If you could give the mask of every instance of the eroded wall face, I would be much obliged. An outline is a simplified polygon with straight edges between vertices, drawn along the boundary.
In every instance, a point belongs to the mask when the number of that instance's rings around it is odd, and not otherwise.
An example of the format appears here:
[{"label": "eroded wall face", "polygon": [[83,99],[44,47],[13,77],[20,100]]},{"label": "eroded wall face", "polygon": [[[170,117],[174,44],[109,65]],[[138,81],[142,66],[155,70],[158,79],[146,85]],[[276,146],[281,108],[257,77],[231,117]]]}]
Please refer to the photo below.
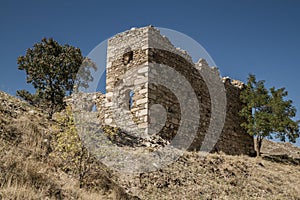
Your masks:
[{"label": "eroded wall face", "polygon": [[[154,63],[153,65],[149,64],[149,84],[148,88],[149,118],[149,131],[153,130],[158,130],[157,132],[153,131],[149,134],[158,134],[163,138],[172,141],[178,134],[182,121],[199,120],[199,124],[196,135],[192,135],[193,130],[192,125],[182,128],[183,134],[176,142],[180,143],[175,145],[179,148],[188,142],[190,145],[188,150],[200,150],[205,136],[208,134],[208,130],[212,114],[212,102],[208,87],[203,78],[195,66],[176,54],[167,51],[154,49],[149,49],[149,63]],[[218,140],[213,144],[212,152],[221,151],[228,154],[237,155],[242,154],[251,155],[255,154],[253,142],[253,137],[247,134],[245,130],[239,125],[245,120],[239,116],[239,112],[242,108],[242,104],[239,98],[242,89],[236,85],[232,84],[230,80],[226,80],[224,84],[226,95],[226,115],[223,130],[220,135],[213,131],[209,134],[218,134],[211,138],[218,137]],[[195,116],[190,116],[186,119],[182,114],[182,109],[186,109],[188,113],[192,115],[194,107],[190,105],[186,105],[190,98],[185,93],[187,88],[182,85],[182,79],[172,80],[168,79],[174,86],[172,92],[172,87],[166,87],[163,85],[150,83],[153,82],[159,82],[154,78],[159,74],[163,74],[161,66],[162,64],[175,70],[188,81],[197,97],[197,100],[191,103],[198,103],[200,119]],[[162,127],[158,116],[151,117],[151,108],[158,104],[163,106],[166,112],[165,122]],[[162,129],[155,129],[156,126]]]},{"label": "eroded wall face", "polygon": [[147,133],[148,121],[147,117],[148,113],[148,67],[146,63],[148,59],[146,54],[146,50],[137,49],[130,51],[132,58],[128,59],[125,57],[127,52],[113,60],[110,67],[107,70],[107,81],[106,102],[104,107],[105,111],[105,117],[104,122],[108,125],[117,126],[128,132],[137,136],[143,135]]},{"label": "eroded wall face", "polygon": [[[191,92],[195,94],[197,99],[194,103],[198,104],[200,119],[198,119],[199,124],[197,130],[196,129],[197,134],[195,137],[189,134],[193,131],[193,127],[188,125],[182,129],[182,136],[178,142],[183,144],[187,142],[188,140],[191,143],[190,150],[199,150],[209,124],[211,108],[208,89],[200,74],[193,64],[176,54],[168,51],[155,49],[149,49],[149,63],[157,63],[151,68],[159,73],[160,65],[162,65],[171,68],[178,72],[181,76],[176,80],[171,80],[173,77],[168,77],[169,81],[174,81],[172,85],[176,91],[171,91],[170,88],[167,88],[162,85],[149,84],[149,109],[153,105],[160,104],[164,107],[167,113],[167,118],[165,124],[158,134],[163,138],[171,141],[176,135],[181,124],[181,120],[185,120],[190,124],[189,120],[193,120],[193,117],[185,117],[182,112],[192,113],[194,107],[186,105],[189,100],[189,95],[184,95],[186,88],[181,82],[186,81],[189,83],[193,90]],[[182,97],[187,99],[178,100]],[[194,142],[189,140],[194,138]],[[180,95],[174,95],[174,92]],[[151,83],[151,75],[149,81]],[[150,69],[150,75],[152,74]],[[151,120],[150,122],[150,128],[151,126]]]},{"label": "eroded wall face", "polygon": [[[163,42],[170,46],[169,42],[155,31],[144,28],[119,34],[108,42],[107,67],[106,96],[99,99],[97,105],[99,112],[100,121],[104,124],[113,126],[117,126],[139,137],[150,136],[154,134],[158,134],[163,138],[170,141],[177,137],[175,145],[180,148],[180,143],[186,143],[187,140],[190,143],[189,150],[200,150],[203,141],[209,126],[212,111],[211,99],[208,88],[199,71],[191,61],[190,57],[185,54],[178,54],[174,48],[170,51],[164,49]],[[214,147],[212,151],[222,151],[229,154],[252,154],[254,150],[252,137],[247,134],[240,126],[243,120],[238,114],[241,107],[239,96],[241,89],[233,85],[228,80],[225,84],[227,101],[225,125],[217,143]],[[182,87],[183,82],[175,80],[170,81],[174,88],[158,83],[162,80],[157,80],[157,76],[162,75],[166,69],[160,66],[165,66],[174,70],[180,74],[190,85],[196,98],[196,105],[186,106],[185,102],[190,102],[189,95],[179,95],[184,93],[187,87]],[[194,109],[199,109],[199,116],[192,116]],[[155,44],[161,45],[162,49],[150,47]],[[192,113],[188,118],[182,113]],[[191,135],[191,130],[195,130],[196,136]],[[184,128],[182,128],[182,121],[186,122]],[[196,121],[198,122],[198,126],[194,127]],[[179,129],[182,134],[178,137]]]},{"label": "eroded wall face", "polygon": [[102,101],[101,108],[105,112],[105,116],[102,120],[102,123],[107,125],[119,127],[126,131],[139,136],[144,135],[147,131],[147,122],[148,106],[147,102],[148,86],[148,69],[146,63],[148,59],[147,53],[148,41],[148,32],[146,27],[142,29],[137,29],[124,32],[115,36],[108,41],[107,53],[106,80],[106,98]]},{"label": "eroded wall face", "polygon": [[218,142],[215,147],[215,151],[222,151],[228,154],[237,155],[242,154],[251,155],[255,156],[254,144],[253,137],[246,133],[245,129],[244,129],[239,125],[245,120],[239,116],[239,112],[242,108],[242,104],[239,98],[242,89],[231,84],[230,81],[226,81],[225,83],[227,101],[226,112],[226,117],[224,127],[222,133]]}]

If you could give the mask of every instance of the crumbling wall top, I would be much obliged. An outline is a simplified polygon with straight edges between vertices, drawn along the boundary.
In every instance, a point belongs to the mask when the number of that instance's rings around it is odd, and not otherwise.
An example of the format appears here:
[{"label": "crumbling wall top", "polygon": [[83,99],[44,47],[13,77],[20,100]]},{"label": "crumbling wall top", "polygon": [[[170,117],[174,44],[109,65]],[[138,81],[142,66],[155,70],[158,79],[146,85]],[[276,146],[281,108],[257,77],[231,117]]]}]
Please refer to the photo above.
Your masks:
[{"label": "crumbling wall top", "polygon": [[108,48],[107,52],[109,58],[108,63],[109,68],[109,60],[115,60],[113,59],[129,51],[137,49],[143,49],[152,48],[159,49],[172,52],[181,56],[191,63],[193,63],[191,56],[186,51],[174,46],[166,36],[160,34],[160,30],[152,26],[145,26],[147,27],[136,28],[132,28],[129,30],[118,34],[108,40]]},{"label": "crumbling wall top", "polygon": [[245,85],[242,81],[238,80],[231,79],[231,78],[227,76],[228,77],[223,77],[222,80],[225,85],[227,85],[225,84],[231,85],[237,88],[241,89],[245,88]]}]

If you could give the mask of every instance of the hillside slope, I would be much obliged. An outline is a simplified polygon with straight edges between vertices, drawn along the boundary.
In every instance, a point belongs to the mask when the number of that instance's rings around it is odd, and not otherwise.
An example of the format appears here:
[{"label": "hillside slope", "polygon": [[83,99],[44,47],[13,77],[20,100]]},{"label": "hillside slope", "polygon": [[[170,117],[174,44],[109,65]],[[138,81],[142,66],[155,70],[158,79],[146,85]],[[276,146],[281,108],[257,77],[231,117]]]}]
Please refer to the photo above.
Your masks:
[{"label": "hillside slope", "polygon": [[177,162],[172,164],[166,168],[152,173],[125,176],[119,179],[119,183],[133,194],[143,199],[238,199],[300,199],[300,166],[298,166],[267,161],[260,158],[252,158],[245,156],[235,156],[212,154],[203,157],[199,153],[185,153]]},{"label": "hillside slope", "polygon": [[47,115],[40,110],[20,100],[0,91],[0,199],[15,199],[13,200],[25,199],[114,199],[122,196],[128,199],[132,198],[121,188],[110,179],[110,172],[102,165],[95,163],[94,170],[87,175],[87,184],[93,185],[94,187],[79,188],[78,178],[72,174],[66,172],[60,168],[62,162],[60,158],[54,158],[50,156],[53,151],[55,143],[55,136],[51,126],[56,122],[47,118]]},{"label": "hillside slope", "polygon": [[0,92],[0,199],[134,199],[300,199],[300,166],[298,162],[299,148],[285,143],[274,143],[270,141],[266,141],[263,146],[264,158],[253,158],[246,156],[232,156],[221,154],[206,154],[191,152],[185,152],[182,157],[167,167],[150,173],[128,174],[113,171],[105,167],[99,162],[94,163],[93,171],[89,172],[87,179],[88,184],[80,189],[77,177],[61,169],[59,158],[54,158],[50,156],[56,144],[52,126],[55,121],[48,120],[46,114],[16,98]]}]

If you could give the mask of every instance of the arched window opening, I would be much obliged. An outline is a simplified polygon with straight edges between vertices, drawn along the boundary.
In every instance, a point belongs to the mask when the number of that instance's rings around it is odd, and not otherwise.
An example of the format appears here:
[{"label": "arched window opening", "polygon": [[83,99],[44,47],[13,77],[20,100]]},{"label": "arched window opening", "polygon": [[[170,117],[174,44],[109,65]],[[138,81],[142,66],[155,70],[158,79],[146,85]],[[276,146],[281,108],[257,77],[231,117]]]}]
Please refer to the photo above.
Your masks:
[{"label": "arched window opening", "polygon": [[91,112],[92,111],[93,112],[97,112],[97,109],[96,104],[93,104]]},{"label": "arched window opening", "polygon": [[131,110],[133,106],[134,100],[133,99],[134,95],[134,91],[132,90],[130,90],[129,93],[129,109]]}]

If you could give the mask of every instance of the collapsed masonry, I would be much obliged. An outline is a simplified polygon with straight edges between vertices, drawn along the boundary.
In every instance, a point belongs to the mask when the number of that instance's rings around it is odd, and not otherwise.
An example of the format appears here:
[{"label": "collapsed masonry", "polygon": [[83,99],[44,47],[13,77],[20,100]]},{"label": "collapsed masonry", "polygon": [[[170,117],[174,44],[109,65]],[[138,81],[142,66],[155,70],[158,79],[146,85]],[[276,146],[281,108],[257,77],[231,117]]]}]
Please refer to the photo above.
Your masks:
[{"label": "collapsed masonry", "polygon": [[[94,96],[101,124],[119,127],[123,130],[138,137],[147,137],[153,135],[158,135],[164,139],[170,141],[174,140],[180,129],[182,133],[177,142],[179,143],[190,140],[188,150],[200,150],[210,125],[212,116],[212,99],[218,99],[217,95],[211,98],[211,94],[203,74],[210,74],[219,77],[218,69],[214,67],[209,67],[206,61],[202,59],[195,64],[187,52],[174,47],[168,39],[160,34],[159,30],[150,26],[141,28],[135,28],[117,35],[108,40],[106,71],[106,94],[98,94]],[[243,120],[238,113],[242,106],[239,97],[240,93],[244,86],[242,82],[228,78],[223,78],[222,86],[225,91],[225,100],[227,103],[224,112],[224,125],[219,134],[212,126],[212,138],[217,137],[217,141],[212,141],[213,147],[208,151],[221,151],[232,155],[243,154],[252,155],[254,152],[253,138],[246,133],[244,129],[240,126]],[[193,94],[186,93],[187,87],[183,87],[186,79],[192,89]],[[164,82],[160,80],[168,76],[175,76],[177,72],[180,74],[177,78],[170,77]],[[196,109],[200,110],[198,116],[192,116]],[[190,104],[187,104],[194,96],[197,99]],[[195,136],[189,133],[195,131]],[[196,121],[199,126],[194,126]],[[188,117],[187,113],[192,113]]]}]

